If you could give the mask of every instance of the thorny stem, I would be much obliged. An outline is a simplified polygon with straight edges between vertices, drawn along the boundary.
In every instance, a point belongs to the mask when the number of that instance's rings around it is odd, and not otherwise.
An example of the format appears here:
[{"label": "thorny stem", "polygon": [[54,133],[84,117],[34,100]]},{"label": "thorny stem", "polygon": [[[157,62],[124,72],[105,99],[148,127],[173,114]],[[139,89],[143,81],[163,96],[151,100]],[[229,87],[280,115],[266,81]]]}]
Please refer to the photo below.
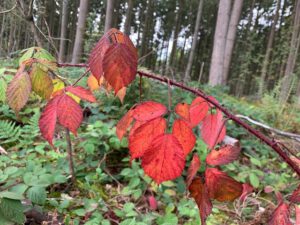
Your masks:
[{"label": "thorny stem", "polygon": [[76,81],[71,85],[74,86],[82,79],[86,76],[87,76],[90,71],[89,67]]},{"label": "thorny stem", "polygon": [[65,131],[66,135],[67,149],[67,156],[69,163],[69,168],[72,182],[74,185],[76,181],[75,172],[73,160],[72,145],[70,136],[70,132],[66,127]]},{"label": "thorny stem", "polygon": [[142,99],[142,76],[140,76],[139,83],[139,100],[141,103]]},{"label": "thorny stem", "polygon": [[[298,167],[296,163],[292,160],[290,158],[286,152],[280,147],[276,141],[269,138],[248,124],[240,119],[236,116],[230,112],[224,107],[218,103],[211,99],[205,93],[200,90],[189,87],[183,84],[158,75],[140,70],[136,72],[139,74],[137,75],[147,77],[161,82],[168,83],[169,81],[170,84],[179,88],[187,91],[203,98],[209,103],[213,105],[218,109],[220,110],[230,119],[241,126],[250,133],[257,137],[259,139],[274,150],[297,174],[299,177],[300,175],[300,167]],[[87,65],[85,64],[58,64],[58,66],[62,67],[66,66],[83,67],[87,67]]]}]

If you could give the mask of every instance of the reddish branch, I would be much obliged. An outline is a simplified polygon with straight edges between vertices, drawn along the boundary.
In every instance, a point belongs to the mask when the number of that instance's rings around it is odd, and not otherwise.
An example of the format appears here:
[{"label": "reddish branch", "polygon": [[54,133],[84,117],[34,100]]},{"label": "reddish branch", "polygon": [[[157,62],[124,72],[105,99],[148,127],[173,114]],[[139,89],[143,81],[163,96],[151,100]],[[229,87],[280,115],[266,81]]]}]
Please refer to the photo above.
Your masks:
[{"label": "reddish branch", "polygon": [[[271,147],[275,151],[276,151],[281,158],[300,176],[300,169],[298,166],[288,155],[275,140],[269,138],[236,116],[228,111],[227,109],[212,99],[202,91],[189,87],[183,84],[169,79],[169,78],[160,76],[155,74],[143,71],[136,72],[142,77],[146,77],[166,83],[170,85],[175,86],[182,89],[201,97],[213,105],[220,110],[226,115],[228,119],[230,119],[241,126],[249,132],[255,136],[267,145]],[[71,66],[72,67],[88,67],[88,64],[58,64],[59,67]]]}]

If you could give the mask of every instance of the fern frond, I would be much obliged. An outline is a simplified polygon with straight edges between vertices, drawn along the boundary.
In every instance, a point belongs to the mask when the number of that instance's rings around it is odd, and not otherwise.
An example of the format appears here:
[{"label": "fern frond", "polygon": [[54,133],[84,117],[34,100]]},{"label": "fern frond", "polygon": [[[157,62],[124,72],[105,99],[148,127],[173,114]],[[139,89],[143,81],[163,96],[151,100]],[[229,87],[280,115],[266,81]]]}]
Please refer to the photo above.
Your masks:
[{"label": "fern frond", "polygon": [[0,119],[0,143],[3,144],[13,143],[18,141],[21,135],[21,127],[17,126],[15,122],[11,121],[3,120],[1,121]]}]

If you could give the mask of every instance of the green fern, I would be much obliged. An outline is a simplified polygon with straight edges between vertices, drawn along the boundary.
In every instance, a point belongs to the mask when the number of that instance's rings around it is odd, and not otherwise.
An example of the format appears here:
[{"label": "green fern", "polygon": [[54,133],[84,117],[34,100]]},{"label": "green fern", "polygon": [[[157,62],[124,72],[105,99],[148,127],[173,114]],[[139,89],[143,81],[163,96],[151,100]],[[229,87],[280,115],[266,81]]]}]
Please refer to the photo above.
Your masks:
[{"label": "green fern", "polygon": [[19,142],[20,140],[20,147],[22,147],[32,145],[35,140],[35,138],[39,136],[40,134],[38,123],[40,115],[40,111],[39,110],[35,110],[34,114],[26,124],[26,125],[23,126],[21,130],[21,136]]},{"label": "green fern", "polygon": [[16,123],[11,121],[5,120],[0,121],[0,142],[2,145],[5,144],[17,143],[20,138],[21,134],[21,127],[16,125]]}]

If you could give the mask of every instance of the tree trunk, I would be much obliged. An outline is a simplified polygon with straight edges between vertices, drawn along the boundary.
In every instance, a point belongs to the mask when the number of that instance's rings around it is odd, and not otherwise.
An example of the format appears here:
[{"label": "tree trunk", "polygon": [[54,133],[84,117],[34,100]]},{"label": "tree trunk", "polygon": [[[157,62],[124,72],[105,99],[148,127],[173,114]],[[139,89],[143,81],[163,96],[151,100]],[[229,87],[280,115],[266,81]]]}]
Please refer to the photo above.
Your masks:
[{"label": "tree trunk", "polygon": [[233,6],[233,8],[231,13],[230,20],[226,40],[224,58],[223,74],[222,78],[223,78],[222,84],[227,84],[228,77],[229,73],[231,60],[232,58],[233,50],[235,42],[237,28],[242,10],[243,4],[243,0],[235,0]]},{"label": "tree trunk", "polygon": [[147,54],[148,42],[148,35],[150,27],[150,21],[152,18],[152,6],[153,0],[149,0],[147,6],[146,15],[144,24],[142,37],[141,50],[141,57],[142,57]]},{"label": "tree trunk", "polygon": [[220,0],[219,5],[218,14],[215,32],[214,37],[213,51],[211,60],[209,76],[209,84],[212,86],[221,85],[223,81],[222,77],[223,73],[224,58],[226,39],[228,28],[229,19],[231,6],[231,0]]},{"label": "tree trunk", "polygon": [[300,0],[297,0],[296,2],[294,22],[293,23],[292,37],[291,39],[289,53],[286,65],[283,82],[282,82],[280,94],[280,100],[281,104],[285,104],[288,99],[294,71],[296,61],[299,48],[300,38]]},{"label": "tree trunk", "polygon": [[276,7],[276,11],[273,17],[273,19],[269,36],[265,55],[262,67],[258,93],[258,98],[261,98],[263,95],[265,84],[264,85],[266,78],[268,69],[269,61],[272,50],[273,42],[274,42],[275,30],[279,17],[280,4],[281,0],[277,0]]},{"label": "tree trunk", "polygon": [[184,2],[183,0],[179,0],[179,8],[176,15],[175,22],[174,30],[173,41],[172,45],[171,52],[169,60],[169,67],[173,67],[175,63],[175,58],[177,47],[177,41],[180,30],[181,24],[182,12],[184,4]]},{"label": "tree trunk", "polygon": [[199,4],[197,14],[196,23],[195,25],[193,37],[192,44],[188,60],[188,63],[185,72],[184,78],[184,82],[186,82],[190,80],[190,76],[192,68],[195,52],[197,44],[198,35],[200,26],[201,16],[202,16],[203,4],[204,0],[199,0]]},{"label": "tree trunk", "polygon": [[62,0],[63,2],[62,14],[61,29],[60,41],[59,56],[59,62],[64,62],[65,60],[66,41],[67,34],[66,36],[67,31],[68,19],[68,1],[70,0]]},{"label": "tree trunk", "polygon": [[78,22],[76,32],[75,40],[72,57],[72,63],[79,63],[82,55],[83,45],[83,39],[85,31],[86,23],[86,19],[88,12],[88,8],[89,0],[80,0],[79,14],[78,18]]},{"label": "tree trunk", "polygon": [[133,2],[134,4],[133,0],[128,0],[128,7],[126,11],[126,18],[124,28],[124,33],[129,36],[130,34],[131,22],[131,18],[133,6]]},{"label": "tree trunk", "polygon": [[107,0],[106,16],[105,23],[105,34],[111,27],[112,29],[113,16],[114,4],[114,0]]}]

